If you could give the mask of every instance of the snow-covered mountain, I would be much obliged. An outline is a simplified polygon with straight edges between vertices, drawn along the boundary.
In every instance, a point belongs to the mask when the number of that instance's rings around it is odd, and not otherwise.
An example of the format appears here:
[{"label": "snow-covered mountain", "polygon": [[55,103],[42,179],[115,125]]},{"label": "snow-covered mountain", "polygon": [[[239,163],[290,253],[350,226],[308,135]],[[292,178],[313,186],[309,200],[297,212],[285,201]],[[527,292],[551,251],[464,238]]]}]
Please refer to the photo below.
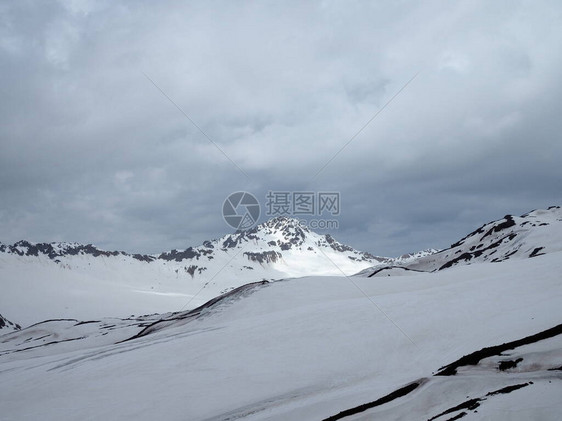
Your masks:
[{"label": "snow-covered mountain", "polygon": [[[173,250],[154,255],[138,254],[131,254],[121,251],[108,251],[102,250],[91,244],[85,245],[77,243],[34,243],[26,241],[20,241],[12,245],[0,244],[0,253],[11,255],[47,258],[58,264],[65,265],[73,264],[73,256],[98,258],[105,256],[106,260],[125,261],[136,261],[148,263],[157,262],[174,262],[194,279],[214,266],[211,261],[217,259],[222,254],[228,254],[233,251],[241,252],[240,259],[232,261],[233,266],[238,265],[240,270],[254,270],[266,264],[285,263],[283,267],[275,267],[285,276],[301,272],[309,274],[326,265],[326,257],[320,259],[323,264],[315,265],[313,261],[324,253],[328,253],[342,263],[341,269],[345,272],[365,262],[381,262],[387,259],[374,256],[366,252],[361,252],[340,243],[328,234],[320,235],[310,230],[296,219],[285,217],[276,217],[248,231],[239,231],[216,240],[206,241],[201,245],[180,250]],[[304,269],[289,263],[302,258],[311,262]],[[331,273],[335,270],[331,267],[324,270]]]},{"label": "snow-covered mountain", "polygon": [[[187,279],[197,280],[176,270],[187,262],[202,264],[208,256],[226,254],[233,263],[240,256],[265,268],[278,264],[277,253],[297,266],[300,257],[328,253],[363,265],[379,259],[349,249],[329,237],[316,235],[288,220],[271,221],[251,232],[238,233],[196,248],[144,258],[98,250],[91,246],[18,244],[4,247],[0,257],[1,281],[0,310],[13,321],[12,313],[39,320],[46,311],[63,308],[75,316],[42,321],[21,329],[0,317],[11,329],[0,337],[0,404],[3,420],[64,419],[269,420],[434,420],[527,419],[558,420],[562,409],[562,282],[562,214],[558,207],[513,217],[486,224],[442,252],[427,251],[380,261],[385,277],[368,277],[379,269],[365,271],[366,277],[318,276],[246,283],[198,306],[184,305],[189,310],[139,316],[82,318],[79,314],[115,316],[115,308],[130,309],[130,300],[147,311],[174,301],[158,301],[159,297],[176,297],[179,303],[192,300],[193,295],[178,293]],[[134,290],[131,286],[171,272],[178,276],[155,278],[156,290]],[[250,270],[235,278],[235,265],[225,267],[226,281],[241,283]],[[6,282],[5,274],[13,274],[13,282]]]},{"label": "snow-covered mountain", "polygon": [[395,258],[391,259],[387,261],[395,265],[404,265],[410,263],[419,259],[436,253],[441,250],[430,248],[429,249],[425,249],[417,252],[404,254]]},{"label": "snow-covered mountain", "polygon": [[[93,318],[110,315],[124,317],[134,314],[141,314],[193,308],[218,295],[249,282],[315,275],[350,275],[364,269],[390,260],[358,251],[337,241],[329,235],[321,235],[312,231],[295,219],[278,216],[250,230],[227,235],[219,239],[205,242],[200,246],[148,255],[102,250],[90,244],[66,243],[34,243],[23,241],[10,245],[0,244],[0,309],[7,317],[24,325],[50,318]],[[27,292],[27,300],[23,302],[17,298],[23,287]]]},{"label": "snow-covered mountain", "polygon": [[446,249],[436,252],[404,259],[399,258],[386,265],[378,265],[360,272],[358,276],[384,276],[400,274],[406,271],[419,271],[426,272],[442,270],[458,265],[464,265],[479,262],[499,262],[510,259],[532,258],[543,254],[555,252],[562,250],[562,209],[558,206],[552,206],[545,210],[535,210],[518,217],[507,215],[503,218],[483,225]]},{"label": "snow-covered mountain", "polygon": [[554,252],[529,259],[509,259],[498,264],[456,265],[445,271],[384,278],[311,277],[245,285],[190,311],[128,319],[62,320],[46,321],[0,337],[0,404],[3,420],[73,420],[77,419],[140,420],[299,420],[508,420],[558,420],[562,411],[562,317],[561,294],[562,252]]}]

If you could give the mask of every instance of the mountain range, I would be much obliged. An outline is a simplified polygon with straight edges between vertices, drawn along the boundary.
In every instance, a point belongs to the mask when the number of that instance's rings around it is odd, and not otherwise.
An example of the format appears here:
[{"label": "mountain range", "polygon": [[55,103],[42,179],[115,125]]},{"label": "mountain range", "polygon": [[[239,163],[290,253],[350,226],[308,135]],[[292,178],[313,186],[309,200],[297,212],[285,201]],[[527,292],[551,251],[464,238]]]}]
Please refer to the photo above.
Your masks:
[{"label": "mountain range", "polygon": [[[383,263],[392,264],[392,259],[374,256],[354,249],[337,241],[329,234],[323,235],[315,233],[296,219],[284,217],[277,217],[246,231],[239,231],[197,246],[150,255],[103,250],[91,244],[65,243],[37,243],[22,241],[9,245],[0,243],[0,287],[3,293],[2,311],[20,323],[27,324],[54,317],[99,317],[105,315],[121,316],[193,308],[218,295],[250,282],[316,275],[351,275],[371,266]],[[21,293],[22,286],[29,291],[25,304],[9,298]],[[49,302],[44,304],[45,297],[50,297]]]},{"label": "mountain range", "polygon": [[[455,266],[483,262],[499,262],[507,259],[533,257],[546,253],[562,250],[562,210],[554,206],[544,210],[535,210],[520,216],[507,215],[503,218],[483,225],[443,250],[430,249],[393,258],[376,256],[356,250],[335,240],[332,236],[317,234],[294,218],[277,217],[246,231],[239,231],[214,240],[205,241],[200,246],[148,255],[102,250],[92,244],[64,243],[36,243],[21,241],[11,245],[0,244],[0,287],[3,297],[1,310],[12,322],[3,324],[4,329],[59,317],[95,318],[109,315],[121,317],[194,308],[217,296],[249,283],[265,280],[269,281],[306,276],[364,276],[373,277],[439,271]],[[17,299],[23,286],[27,291],[25,303]]]},{"label": "mountain range", "polygon": [[[527,419],[557,420],[562,412],[562,305],[562,209],[555,207],[518,216],[509,215],[480,227],[444,250],[415,253],[392,259],[379,258],[351,250],[332,239],[303,230],[290,220],[271,221],[251,232],[235,234],[191,250],[198,258],[182,250],[139,259],[121,253],[105,255],[91,246],[52,245],[54,252],[42,245],[24,244],[5,246],[0,254],[0,309],[6,334],[0,335],[0,401],[3,419],[78,419],[255,420],[436,420]],[[353,264],[369,265],[354,276],[329,275],[246,282],[234,275],[241,263],[224,266],[221,288],[230,285],[229,290],[202,303],[198,300],[213,283],[197,283],[192,295],[180,292],[197,277],[174,271],[183,265],[205,262],[212,253],[261,265],[263,272],[286,259],[297,267],[301,253],[310,258],[322,253],[333,255],[310,266],[320,270],[336,256]],[[166,308],[156,314],[119,316],[131,308]],[[253,260],[243,253],[281,253],[280,259]],[[146,280],[156,285],[162,281],[157,290],[146,290]],[[56,319],[44,320],[46,314],[56,315]]]},{"label": "mountain range", "polygon": [[[162,263],[173,262],[176,266],[180,266],[193,278],[214,266],[209,262],[216,259],[220,260],[223,255],[230,255],[232,251],[242,252],[240,261],[245,262],[239,269],[255,270],[259,264],[270,264],[290,260],[297,255],[312,262],[320,253],[335,253],[344,258],[341,270],[353,269],[357,266],[362,266],[364,262],[370,263],[388,261],[388,258],[377,257],[365,252],[358,251],[337,241],[329,234],[321,235],[314,232],[296,219],[287,217],[276,217],[249,230],[235,232],[215,240],[204,241],[202,245],[181,250],[173,250],[155,254],[132,254],[121,251],[105,251],[91,244],[83,244],[66,242],[36,243],[23,240],[10,245],[0,243],[0,253],[23,257],[47,258],[62,266],[71,264],[73,256],[88,257],[103,257],[111,260],[130,261],[134,260],[147,263]],[[288,265],[288,269],[279,271],[283,276],[301,271]],[[310,269],[306,269],[306,274],[311,274]],[[329,268],[327,272],[334,272]]]}]

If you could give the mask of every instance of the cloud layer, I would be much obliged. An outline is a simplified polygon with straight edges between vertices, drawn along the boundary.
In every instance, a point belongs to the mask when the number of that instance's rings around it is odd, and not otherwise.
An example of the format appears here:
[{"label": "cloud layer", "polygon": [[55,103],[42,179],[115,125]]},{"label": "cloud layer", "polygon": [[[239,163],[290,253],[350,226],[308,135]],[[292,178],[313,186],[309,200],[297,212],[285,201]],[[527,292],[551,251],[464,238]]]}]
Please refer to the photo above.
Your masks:
[{"label": "cloud layer", "polygon": [[[186,247],[229,232],[220,215],[223,200],[231,191],[248,190],[264,201],[267,190],[325,190],[342,192],[342,213],[336,238],[364,250],[383,255],[394,255],[427,247],[443,247],[488,220],[562,202],[561,131],[562,6],[557,2],[351,2],[152,2],[29,2],[0,4],[0,242],[20,240],[93,242],[104,248],[149,252]],[[364,124],[415,74],[419,75],[315,178],[316,174]],[[148,75],[241,170],[234,165],[147,79]]]}]

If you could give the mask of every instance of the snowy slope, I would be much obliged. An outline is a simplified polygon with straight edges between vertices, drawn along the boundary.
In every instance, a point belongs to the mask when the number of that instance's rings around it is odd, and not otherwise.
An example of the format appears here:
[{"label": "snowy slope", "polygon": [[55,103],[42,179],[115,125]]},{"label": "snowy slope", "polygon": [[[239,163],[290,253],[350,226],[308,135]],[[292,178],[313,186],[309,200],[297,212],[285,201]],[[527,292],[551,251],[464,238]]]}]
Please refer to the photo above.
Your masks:
[{"label": "snowy slope", "polygon": [[74,318],[87,319],[108,316],[126,317],[134,315],[193,308],[222,293],[249,282],[313,275],[349,275],[387,260],[355,250],[336,241],[329,235],[318,235],[294,219],[281,217],[273,219],[250,230],[227,235],[217,240],[206,241],[200,246],[153,255],[128,254],[123,252],[99,250],[96,246],[73,243],[33,243],[22,241],[12,245],[0,245],[0,310],[6,317],[24,326],[51,318]]},{"label": "snowy slope", "polygon": [[[195,311],[134,320],[108,319],[79,323],[75,320],[47,322],[0,337],[0,404],[3,420],[127,419],[206,420],[312,420],[333,419],[360,420],[437,419],[480,419],[530,419],[557,420],[562,410],[562,326],[562,252],[553,252],[530,259],[512,259],[496,264],[457,265],[443,271],[385,278],[312,277],[245,286]],[[343,410],[352,415],[337,418]]]},{"label": "snowy slope", "polygon": [[562,250],[562,209],[556,205],[545,210],[535,210],[519,217],[508,215],[501,219],[483,225],[446,249],[423,256],[418,256],[408,259],[396,259],[385,269],[380,265],[362,271],[357,275],[364,276],[386,276],[390,274],[394,275],[411,271],[433,271],[446,269],[458,265],[472,264],[478,262],[499,262],[509,259],[524,259]]}]

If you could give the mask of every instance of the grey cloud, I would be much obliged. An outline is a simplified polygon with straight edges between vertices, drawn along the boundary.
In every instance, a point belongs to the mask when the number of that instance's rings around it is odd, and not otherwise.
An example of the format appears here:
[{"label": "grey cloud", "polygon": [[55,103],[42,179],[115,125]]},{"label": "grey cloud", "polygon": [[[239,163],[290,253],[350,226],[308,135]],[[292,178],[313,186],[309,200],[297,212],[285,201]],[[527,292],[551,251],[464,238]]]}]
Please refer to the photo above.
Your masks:
[{"label": "grey cloud", "polygon": [[[562,40],[558,17],[562,9],[554,2],[519,3],[505,2],[427,2],[419,5],[390,2],[188,3],[54,2],[2,4],[0,17],[0,241],[11,242],[24,238],[37,241],[76,240],[129,251],[152,252],[191,245],[228,232],[219,215],[221,203],[231,191],[249,190],[263,200],[268,190],[339,190],[343,198],[340,228],[333,236],[358,248],[389,256],[427,247],[443,247],[487,220],[562,202],[560,193],[562,144],[559,139],[560,128]],[[315,179],[314,175],[388,99],[417,71],[420,75]],[[146,73],[251,177],[247,180],[142,74]]]}]

